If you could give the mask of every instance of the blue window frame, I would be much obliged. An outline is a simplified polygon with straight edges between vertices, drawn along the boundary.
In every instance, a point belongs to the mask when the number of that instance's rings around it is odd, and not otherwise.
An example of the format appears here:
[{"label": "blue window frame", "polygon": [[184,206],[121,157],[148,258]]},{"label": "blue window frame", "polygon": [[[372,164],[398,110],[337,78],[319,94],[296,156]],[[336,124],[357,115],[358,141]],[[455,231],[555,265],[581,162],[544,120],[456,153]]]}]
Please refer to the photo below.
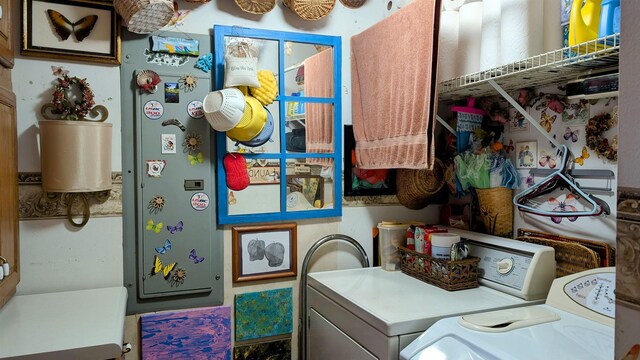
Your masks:
[{"label": "blue window frame", "polygon": [[[279,122],[280,151],[273,153],[244,153],[245,159],[265,159],[278,160],[280,168],[280,185],[279,207],[280,211],[242,214],[229,214],[229,197],[223,160],[227,152],[227,138],[224,132],[216,132],[217,170],[217,197],[218,203],[217,220],[219,224],[232,224],[315,218],[337,217],[342,215],[342,183],[340,179],[342,174],[342,150],[340,145],[342,137],[341,74],[341,37],[256,29],[231,26],[223,26],[215,25],[214,30],[214,70],[215,75],[214,90],[222,89],[224,84],[225,42],[226,37],[238,37],[276,41],[278,45],[278,95],[276,99],[279,105],[279,117],[273,120]],[[291,42],[327,46],[333,47],[333,66],[334,86],[333,97],[323,98],[285,95],[285,42]],[[334,113],[333,133],[334,137],[334,148],[332,153],[292,153],[286,151],[285,130],[285,106],[286,102],[296,102],[332,104]],[[333,207],[324,209],[287,211],[286,167],[288,159],[305,159],[324,158],[333,160]]]}]

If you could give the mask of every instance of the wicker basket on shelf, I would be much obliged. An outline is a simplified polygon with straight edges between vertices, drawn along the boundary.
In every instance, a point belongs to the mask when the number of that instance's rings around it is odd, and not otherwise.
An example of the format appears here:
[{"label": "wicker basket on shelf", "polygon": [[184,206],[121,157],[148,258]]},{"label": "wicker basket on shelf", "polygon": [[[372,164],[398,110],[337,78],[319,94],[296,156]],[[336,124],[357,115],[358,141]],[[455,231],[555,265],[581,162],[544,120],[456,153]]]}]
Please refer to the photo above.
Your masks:
[{"label": "wicker basket on shelf", "polygon": [[485,227],[486,232],[493,235],[510,237],[513,232],[513,208],[512,201],[513,197],[511,189],[503,187],[494,187],[496,188],[476,189],[481,216]]},{"label": "wicker basket on shelf", "polygon": [[317,20],[322,18],[329,14],[333,10],[336,0],[283,0],[284,5],[305,20]]},{"label": "wicker basket on shelf", "polygon": [[168,24],[174,15],[175,11],[173,1],[169,0],[118,0],[113,2],[117,13],[121,15],[123,18],[128,30],[135,33],[144,34],[151,33],[160,29]]},{"label": "wicker basket on shelf", "polygon": [[276,0],[234,0],[235,2],[243,11],[254,14],[264,14],[270,11],[274,8],[276,4]]},{"label": "wicker basket on shelf", "polygon": [[400,267],[402,272],[417,279],[449,291],[460,290],[478,287],[478,266],[480,259],[476,257],[470,257],[466,259],[453,261],[435,258],[400,246],[398,249],[401,256]]}]

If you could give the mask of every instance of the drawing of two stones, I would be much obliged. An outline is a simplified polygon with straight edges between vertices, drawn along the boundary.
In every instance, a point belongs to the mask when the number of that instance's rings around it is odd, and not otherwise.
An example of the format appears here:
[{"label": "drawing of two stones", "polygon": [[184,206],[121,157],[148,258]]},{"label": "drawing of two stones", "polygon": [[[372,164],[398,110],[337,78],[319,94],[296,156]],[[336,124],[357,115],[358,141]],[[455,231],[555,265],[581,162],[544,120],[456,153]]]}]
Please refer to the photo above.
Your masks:
[{"label": "drawing of two stones", "polygon": [[254,239],[249,242],[248,247],[248,252],[250,256],[250,261],[255,261],[262,260],[266,257],[269,267],[277,267],[282,265],[284,258],[285,248],[283,244],[279,242],[274,242],[266,246],[264,240]]}]

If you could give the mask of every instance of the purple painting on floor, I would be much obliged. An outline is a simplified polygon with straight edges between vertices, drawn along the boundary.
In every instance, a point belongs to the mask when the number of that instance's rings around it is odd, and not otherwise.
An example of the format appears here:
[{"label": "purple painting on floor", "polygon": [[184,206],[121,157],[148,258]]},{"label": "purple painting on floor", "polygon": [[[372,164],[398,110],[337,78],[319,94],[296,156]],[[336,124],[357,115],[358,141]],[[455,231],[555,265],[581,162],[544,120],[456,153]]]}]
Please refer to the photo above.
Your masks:
[{"label": "purple painting on floor", "polygon": [[171,312],[165,312],[141,315],[142,360],[158,359],[204,359],[231,360],[231,312],[229,306],[219,306]]}]

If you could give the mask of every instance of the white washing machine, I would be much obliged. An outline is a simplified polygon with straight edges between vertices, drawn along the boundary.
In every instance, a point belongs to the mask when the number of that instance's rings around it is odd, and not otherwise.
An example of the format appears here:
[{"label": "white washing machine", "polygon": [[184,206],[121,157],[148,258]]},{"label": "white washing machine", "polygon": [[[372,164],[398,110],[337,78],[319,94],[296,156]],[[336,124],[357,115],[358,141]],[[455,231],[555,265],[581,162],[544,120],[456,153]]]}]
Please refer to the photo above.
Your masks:
[{"label": "white washing machine", "polygon": [[479,266],[480,286],[474,289],[449,291],[428,284],[397,271],[387,271],[377,268],[353,269],[308,274],[307,297],[307,359],[318,360],[334,359],[340,360],[381,359],[397,360],[401,350],[437,321],[450,316],[539,304],[544,301],[555,275],[555,263],[553,248],[483,234],[451,229],[454,232],[469,240],[470,254],[481,258]]},{"label": "white washing machine", "polygon": [[610,267],[590,270],[560,278],[554,281],[545,304],[459,316],[440,320],[401,352],[401,360],[442,360],[451,359],[462,360],[479,359],[505,360],[509,359],[534,360],[560,359],[565,360],[609,360],[614,358],[615,268]]}]

